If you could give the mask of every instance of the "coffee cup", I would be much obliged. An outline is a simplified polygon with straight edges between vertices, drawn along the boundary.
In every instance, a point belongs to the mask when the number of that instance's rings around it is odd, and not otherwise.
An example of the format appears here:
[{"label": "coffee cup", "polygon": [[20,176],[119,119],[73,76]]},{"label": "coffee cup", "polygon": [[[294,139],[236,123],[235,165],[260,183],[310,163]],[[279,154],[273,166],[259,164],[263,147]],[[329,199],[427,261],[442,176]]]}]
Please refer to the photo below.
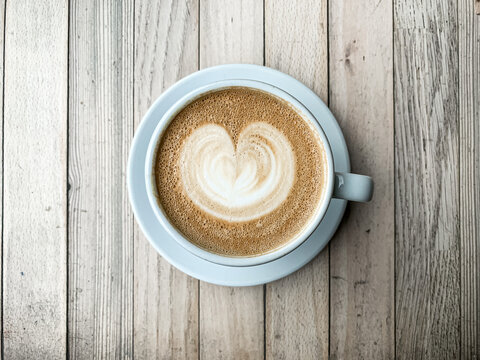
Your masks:
[{"label": "coffee cup", "polygon": [[[148,198],[151,206],[158,220],[172,238],[188,251],[195,255],[208,261],[227,266],[250,266],[257,265],[272,261],[281,257],[292,251],[304,242],[318,226],[322,220],[332,199],[337,198],[351,201],[366,202],[371,199],[373,192],[373,181],[369,176],[340,172],[335,172],[335,166],[331,148],[327,138],[319,123],[306,107],[282,89],[263,82],[239,79],[214,82],[198,88],[187,94],[170,107],[160,120],[151,137],[147,152],[145,166],[145,179]],[[326,167],[326,178],[323,195],[319,202],[317,210],[308,223],[297,236],[280,247],[270,252],[253,256],[228,256],[208,251],[198,246],[192,242],[173,225],[159,201],[158,191],[155,181],[155,162],[160,140],[169,125],[179,112],[194,101],[210,93],[234,87],[248,88],[264,92],[280,99],[294,108],[311,127],[321,141],[324,150]]]}]

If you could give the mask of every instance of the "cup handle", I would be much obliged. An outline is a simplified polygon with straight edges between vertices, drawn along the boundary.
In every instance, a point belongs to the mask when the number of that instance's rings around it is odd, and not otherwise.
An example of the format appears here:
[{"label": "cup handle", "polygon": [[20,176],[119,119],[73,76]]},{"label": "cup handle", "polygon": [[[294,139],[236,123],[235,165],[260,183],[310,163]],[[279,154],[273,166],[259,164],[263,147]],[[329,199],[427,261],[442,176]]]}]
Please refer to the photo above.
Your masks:
[{"label": "cup handle", "polygon": [[373,190],[374,186],[373,181],[371,177],[357,174],[340,172],[335,172],[335,182],[334,186],[333,197],[346,200],[360,202],[367,202],[371,200],[373,194]]}]

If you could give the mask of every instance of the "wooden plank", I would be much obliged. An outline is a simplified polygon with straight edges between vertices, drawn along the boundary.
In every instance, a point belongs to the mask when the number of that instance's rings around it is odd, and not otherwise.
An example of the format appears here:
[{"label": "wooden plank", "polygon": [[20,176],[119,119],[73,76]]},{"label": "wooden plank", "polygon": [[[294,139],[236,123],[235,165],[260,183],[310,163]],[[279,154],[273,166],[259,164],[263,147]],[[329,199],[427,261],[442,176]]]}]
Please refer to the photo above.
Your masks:
[{"label": "wooden plank", "polygon": [[[198,281],[186,275],[169,265],[167,261],[161,258],[143,235],[139,227],[135,225],[134,260],[134,341],[135,357],[142,359],[183,359],[198,358]],[[180,78],[198,69],[198,0],[167,1],[151,0],[147,1],[135,1],[135,82],[134,86],[135,102],[135,126],[139,125],[144,114],[155,99],[168,87]]]},{"label": "wooden plank", "polygon": [[316,92],[324,102],[328,103],[328,49],[327,26],[327,0],[317,1],[310,0],[297,3],[285,0],[278,1],[266,0],[265,7],[265,65],[279,70],[295,77]]},{"label": "wooden plank", "polygon": [[394,357],[394,197],[393,178],[394,174],[393,101],[392,4],[388,1],[352,1],[332,2],[329,11],[330,75],[330,106],[343,131],[349,148],[352,171],[372,176],[375,183],[375,193],[372,202],[368,204],[350,203],[345,218],[330,246],[331,321],[330,330],[330,354],[333,359],[354,358],[377,359],[389,359]]},{"label": "wooden plank", "polygon": [[66,283],[66,243],[67,143],[68,25],[68,1],[48,1],[34,2],[25,1],[10,1],[6,4],[4,122],[4,231],[3,246],[4,250],[3,279],[3,351],[5,358],[23,359],[30,358],[62,359],[66,357]]},{"label": "wooden plank", "polygon": [[[222,287],[200,282],[200,358],[205,360],[214,358],[223,359],[235,358],[248,359],[256,359],[263,358],[264,350],[264,317],[263,286],[243,288],[234,288]],[[236,1],[232,0],[225,1],[203,0],[200,3],[200,67],[203,68],[224,63],[246,63],[263,64],[263,5],[261,1],[249,0]]]},{"label": "wooden plank", "polygon": [[242,0],[238,1],[230,0],[225,1],[205,0],[200,0],[200,64],[201,68],[228,63],[249,63],[263,65],[263,7],[261,1],[249,0]]},{"label": "wooden plank", "polygon": [[264,352],[263,286],[243,288],[223,287],[200,282],[200,359],[262,359]]},{"label": "wooden plank", "polygon": [[[3,126],[4,120],[3,116],[4,84],[4,49],[5,11],[5,0],[0,0],[0,77],[2,80],[0,84],[0,157],[1,161],[0,172],[0,234],[1,245],[4,243],[3,232],[3,186],[4,182],[3,171],[4,167],[3,148],[3,141],[4,135]],[[1,267],[0,274],[1,278],[3,279],[3,274],[2,272],[3,268],[2,263],[3,257],[2,252],[4,247],[0,245],[0,269]],[[0,294],[3,294],[3,280],[0,283]],[[0,324],[4,322],[2,320],[3,314],[3,308],[0,312]],[[3,349],[3,331],[1,335],[0,345]],[[0,359],[3,359],[3,353],[0,351]]]},{"label": "wooden plank", "polygon": [[461,339],[461,359],[474,359],[480,357],[480,215],[480,85],[480,17],[474,14],[471,7],[471,2],[467,0],[458,1],[459,77],[459,94],[460,178],[460,274],[460,284],[461,288],[460,299]]},{"label": "wooden plank", "polygon": [[[266,359],[288,359],[292,358],[311,359],[328,358],[329,328],[329,264],[329,251],[327,247],[317,258],[300,270],[284,279],[266,285]],[[286,0],[267,0],[265,4],[265,47],[266,65],[280,70],[291,75],[304,83],[317,93],[324,101],[328,102],[328,50],[327,27],[327,0],[294,2]]]},{"label": "wooden plank", "polygon": [[69,284],[69,350],[71,359],[112,358],[131,357],[133,341],[133,219],[126,189],[126,172],[128,152],[133,134],[133,2],[112,0],[102,1],[85,0],[71,2],[70,31],[69,110]]},{"label": "wooden plank", "polygon": [[457,5],[455,1],[441,2],[414,0],[398,0],[394,2],[395,126],[395,165],[396,261],[396,354],[402,358],[419,358],[451,359],[460,357],[460,332],[459,213],[459,178],[458,51]]}]

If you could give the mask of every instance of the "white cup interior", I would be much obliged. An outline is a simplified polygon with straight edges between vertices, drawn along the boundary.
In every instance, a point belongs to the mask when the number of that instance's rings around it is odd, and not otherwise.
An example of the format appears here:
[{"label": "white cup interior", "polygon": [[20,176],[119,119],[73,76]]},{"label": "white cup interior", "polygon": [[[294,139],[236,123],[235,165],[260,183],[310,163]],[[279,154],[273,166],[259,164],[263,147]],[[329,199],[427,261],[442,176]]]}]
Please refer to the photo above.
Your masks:
[{"label": "white cup interior", "polygon": [[[327,139],[321,127],[313,116],[300,102],[284,91],[269,84],[257,81],[237,79],[215,82],[199,88],[187,94],[174,104],[164,115],[160,120],[150,140],[146,156],[145,171],[145,177],[147,192],[150,204],[157,218],[169,234],[188,251],[206,260],[219,264],[231,266],[250,266],[262,264],[276,259],[289,253],[307,239],[320,223],[326,212],[332,196],[334,183],[334,168],[332,152]],[[243,257],[232,257],[211,253],[197,246],[191,242],[171,224],[159,202],[154,177],[154,164],[159,141],[171,121],[184,107],[209,92],[232,87],[246,87],[264,91],[286,101],[315,129],[323,143],[326,155],[328,172],[326,187],[320,204],[315,215],[301,233],[281,247],[268,253],[257,256]]]}]

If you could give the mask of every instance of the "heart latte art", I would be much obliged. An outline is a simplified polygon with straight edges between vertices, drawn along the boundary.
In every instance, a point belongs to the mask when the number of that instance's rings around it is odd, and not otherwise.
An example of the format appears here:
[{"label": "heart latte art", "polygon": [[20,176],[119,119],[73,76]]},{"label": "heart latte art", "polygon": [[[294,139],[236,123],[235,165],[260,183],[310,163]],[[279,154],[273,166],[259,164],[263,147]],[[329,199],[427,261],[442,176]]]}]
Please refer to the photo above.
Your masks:
[{"label": "heart latte art", "polygon": [[252,220],[269,213],[278,207],[287,197],[292,187],[295,177],[295,157],[291,146],[288,140],[279,130],[265,122],[255,122],[250,124],[239,134],[237,144],[234,144],[231,137],[223,126],[214,124],[206,124],[196,129],[186,140],[181,153],[180,162],[181,176],[186,193],[196,205],[212,216],[232,222],[238,222]]},{"label": "heart latte art", "polygon": [[265,92],[243,87],[232,87],[207,93],[188,104],[171,120],[158,142],[155,163],[155,179],[159,204],[173,226],[195,245],[213,253],[231,256],[254,256],[274,251],[299,236],[309,224],[317,212],[325,189],[327,169],[324,148],[311,124],[288,103]]}]

